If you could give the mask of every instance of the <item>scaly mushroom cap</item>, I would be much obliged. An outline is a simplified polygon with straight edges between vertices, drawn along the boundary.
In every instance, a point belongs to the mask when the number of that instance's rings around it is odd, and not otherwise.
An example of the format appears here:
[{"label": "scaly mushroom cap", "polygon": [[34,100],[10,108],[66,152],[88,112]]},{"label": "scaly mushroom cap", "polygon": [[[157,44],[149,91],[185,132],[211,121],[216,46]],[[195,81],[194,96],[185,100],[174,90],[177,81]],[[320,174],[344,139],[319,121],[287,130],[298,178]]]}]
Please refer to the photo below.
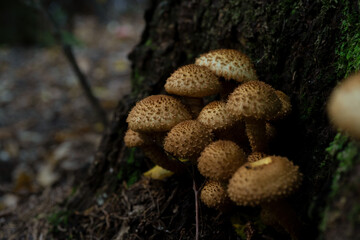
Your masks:
[{"label": "scaly mushroom cap", "polygon": [[190,114],[186,109],[186,108],[180,101],[173,97],[165,95],[154,95],[145,98],[137,103],[132,109],[129,114],[126,120],[128,124],[130,129],[137,132],[158,132],[167,131],[180,122],[187,120],[192,118]]},{"label": "scaly mushroom cap", "polygon": [[250,162],[254,162],[262,159],[267,157],[268,155],[264,153],[260,152],[255,152],[251,153],[247,158],[247,161]]},{"label": "scaly mushroom cap", "polygon": [[237,50],[231,49],[217,49],[201,55],[200,57],[196,59],[195,64],[198,65],[207,67],[211,70],[218,76],[223,77],[228,80],[233,79],[239,82],[251,81],[252,80],[257,80],[257,77],[255,69],[250,59],[246,55],[241,52]]},{"label": "scaly mushroom cap", "polygon": [[192,64],[178,68],[166,81],[165,89],[169,94],[173,94],[181,96],[192,97],[199,98],[216,94],[220,91],[221,86],[217,76],[211,71],[205,67]]},{"label": "scaly mushroom cap", "polygon": [[206,146],[198,160],[198,169],[200,173],[204,176],[214,180],[223,181],[228,180],[239,167],[246,162],[246,156],[244,152],[238,145],[231,141],[223,140],[219,140]]},{"label": "scaly mushroom cap", "polygon": [[210,180],[205,184],[201,191],[200,198],[203,203],[207,206],[211,208],[221,208],[228,200],[226,189],[220,182],[216,181],[212,181]]},{"label": "scaly mushroom cap", "polygon": [[211,142],[213,137],[210,129],[205,126],[199,122],[195,120],[188,120],[178,124],[172,128],[166,137],[164,143],[164,150],[177,157],[182,158],[197,158],[200,154],[203,149]]},{"label": "scaly mushroom cap", "polygon": [[292,107],[289,96],[288,96],[284,93],[282,91],[276,90],[275,92],[281,103],[281,108],[279,112],[274,116],[274,120],[282,119],[289,115],[292,109]]},{"label": "scaly mushroom cap", "polygon": [[153,143],[151,139],[148,135],[136,132],[130,129],[128,129],[125,134],[124,139],[125,146],[130,148],[135,147],[140,147],[153,144]]},{"label": "scaly mushroom cap", "polygon": [[239,119],[243,117],[249,118],[262,119],[266,120],[271,119],[280,111],[281,107],[281,103],[274,90],[271,86],[263,82],[259,81],[250,81],[241,85],[235,89],[233,93],[229,96],[226,107],[231,114],[235,117]]},{"label": "scaly mushroom cap", "polygon": [[231,179],[230,179],[228,187],[228,192],[230,199],[238,205],[245,206],[253,206],[265,202],[267,202],[281,198],[291,194],[300,184],[303,175],[299,171],[298,166],[294,166],[294,164],[285,157],[274,156],[270,156],[257,161],[245,164],[236,171]]},{"label": "scaly mushroom cap", "polygon": [[335,88],[332,92],[328,102],[327,111],[330,119],[333,124],[338,128],[344,131],[352,137],[360,140],[360,76],[360,72],[351,76],[346,79]]},{"label": "scaly mushroom cap", "polygon": [[226,109],[226,103],[222,101],[213,101],[204,107],[199,114],[197,120],[212,130],[215,130],[224,129],[233,125],[236,121],[234,117],[233,118]]}]

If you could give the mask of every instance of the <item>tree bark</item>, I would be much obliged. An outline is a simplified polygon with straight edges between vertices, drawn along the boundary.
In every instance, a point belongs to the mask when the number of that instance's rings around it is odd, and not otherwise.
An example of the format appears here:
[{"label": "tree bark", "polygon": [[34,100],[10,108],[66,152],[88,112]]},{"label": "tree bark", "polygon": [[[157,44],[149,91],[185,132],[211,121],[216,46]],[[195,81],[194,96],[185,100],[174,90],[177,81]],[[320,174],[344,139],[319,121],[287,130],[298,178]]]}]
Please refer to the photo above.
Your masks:
[{"label": "tree bark", "polygon": [[[133,94],[120,101],[109,127],[105,133],[93,164],[87,177],[75,195],[68,202],[66,209],[75,212],[81,212],[96,205],[96,198],[104,192],[109,196],[123,188],[121,182],[130,177],[118,174],[128,167],[127,162],[129,151],[124,148],[123,137],[127,127],[125,120],[128,112],[137,100],[149,95],[163,93],[163,86],[167,77],[177,68],[186,64],[193,63],[196,57],[212,49],[229,48],[241,50],[249,56],[254,63],[260,80],[270,84],[290,96],[294,111],[287,120],[276,124],[278,132],[277,141],[271,145],[271,153],[287,157],[299,166],[304,175],[303,185],[291,200],[308,231],[311,239],[322,236],[326,239],[358,239],[360,235],[359,228],[353,227],[359,222],[358,213],[359,185],[359,146],[351,141],[339,146],[336,140],[333,145],[337,152],[328,155],[325,150],[334,137],[335,133],[328,122],[325,109],[328,96],[333,87],[350,71],[357,70],[348,64],[341,68],[341,44],[350,39],[345,36],[357,31],[342,28],[343,21],[350,17],[358,19],[359,6],[357,2],[343,1],[286,1],[245,0],[241,1],[211,0],[196,1],[152,0],[150,6],[145,15],[146,25],[141,41],[131,54]],[[211,232],[211,222],[201,231],[203,239],[236,239],[230,223],[225,220],[222,226],[227,233]],[[349,166],[343,172],[337,168],[342,165],[340,155],[350,147],[353,152]],[[168,183],[160,184],[172,196],[172,189],[183,188],[179,179],[175,178]],[[172,233],[175,239],[182,235],[181,231],[189,231],[186,239],[190,239],[195,226],[185,225]],[[346,216],[350,211],[354,218],[349,220]],[[135,232],[136,226],[130,226],[130,232]],[[338,202],[346,198],[345,206]],[[346,228],[346,233],[342,232],[343,226],[351,226]],[[189,221],[193,221],[193,216],[188,216]],[[358,190],[348,191],[348,187]],[[340,191],[334,190],[334,184]],[[319,232],[319,226],[322,221],[322,227]],[[191,190],[191,183],[186,186]],[[209,211],[204,209],[202,215]],[[141,161],[141,156],[135,159]],[[140,236],[146,239],[150,236]]]}]

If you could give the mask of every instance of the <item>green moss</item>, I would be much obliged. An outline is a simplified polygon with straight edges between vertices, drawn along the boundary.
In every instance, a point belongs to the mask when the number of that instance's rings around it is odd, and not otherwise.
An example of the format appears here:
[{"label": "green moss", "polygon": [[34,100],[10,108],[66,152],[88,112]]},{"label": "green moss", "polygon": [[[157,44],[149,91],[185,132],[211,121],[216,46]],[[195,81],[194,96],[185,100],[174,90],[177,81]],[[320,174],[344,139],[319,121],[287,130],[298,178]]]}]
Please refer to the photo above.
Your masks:
[{"label": "green moss", "polygon": [[67,226],[68,224],[69,218],[71,214],[71,212],[69,211],[60,210],[58,211],[53,213],[48,216],[47,219],[49,223],[52,227],[51,231],[53,232],[57,232],[58,230],[58,226],[62,225],[63,226]]},{"label": "green moss", "polygon": [[343,19],[340,26],[341,36],[338,42],[336,50],[336,54],[338,55],[337,68],[337,74],[340,79],[347,76],[351,73],[359,70],[360,66],[360,24],[359,17],[357,12],[358,10],[351,6],[352,2],[350,1],[342,1],[345,5],[343,12]]},{"label": "green moss", "polygon": [[133,71],[133,74],[131,79],[132,93],[133,95],[137,95],[139,92],[141,88],[143,81],[144,83],[145,77],[140,73],[139,69],[135,68]]},{"label": "green moss", "polygon": [[152,39],[148,39],[145,43],[144,45],[147,47],[153,46],[152,45]]},{"label": "green moss", "polygon": [[339,161],[339,165],[337,169],[333,178],[333,182],[332,183],[330,197],[334,197],[339,190],[339,181],[342,175],[352,169],[356,161],[356,156],[358,152],[358,149],[354,143],[355,142],[350,142],[345,148],[345,149],[338,153],[337,156],[337,160]]},{"label": "green moss", "polygon": [[352,223],[356,224],[360,224],[360,204],[354,206],[353,207],[349,215],[348,216],[348,220]]},{"label": "green moss", "polygon": [[[344,175],[353,169],[354,165],[358,162],[357,155],[359,150],[357,145],[353,142],[349,140],[348,136],[338,133],[335,137],[333,142],[331,142],[329,146],[326,150],[330,157],[331,158],[338,162],[338,166],[334,174],[333,174],[330,192],[328,196],[328,201],[332,202],[334,198],[338,196],[340,189],[348,188],[352,185],[344,186],[341,185],[341,180]],[[325,209],[323,214],[322,221],[319,227],[323,232],[326,228],[328,219],[329,218],[330,206],[328,205]],[[359,212],[360,208],[359,209],[355,206],[352,212]],[[357,219],[354,214],[353,219]]]},{"label": "green moss", "polygon": [[135,159],[135,154],[136,148],[132,148],[127,150],[126,155],[127,157],[126,164],[122,165],[117,175],[117,179],[122,182],[125,181],[127,184],[129,186],[133,184],[139,180],[141,175],[141,171],[139,169],[141,164],[137,161]]},{"label": "green moss", "polygon": [[333,141],[330,144],[328,148],[326,148],[326,152],[332,157],[335,157],[338,152],[344,148],[344,146],[348,141],[348,137],[339,133],[335,136],[335,137]]},{"label": "green moss", "polygon": [[147,39],[147,40],[144,44],[144,46],[149,48],[153,50],[156,50],[157,47],[156,46],[151,38]]}]

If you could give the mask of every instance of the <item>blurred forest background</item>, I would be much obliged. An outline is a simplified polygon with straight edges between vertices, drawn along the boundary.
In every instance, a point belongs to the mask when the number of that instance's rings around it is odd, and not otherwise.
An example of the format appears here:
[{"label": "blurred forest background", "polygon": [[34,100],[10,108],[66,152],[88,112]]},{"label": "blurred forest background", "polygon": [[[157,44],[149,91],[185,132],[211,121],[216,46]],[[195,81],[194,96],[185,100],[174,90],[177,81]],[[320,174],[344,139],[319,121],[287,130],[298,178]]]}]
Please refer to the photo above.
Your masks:
[{"label": "blurred forest background", "polygon": [[[93,158],[104,128],[86,98],[80,85],[53,32],[53,26],[38,8],[37,1],[0,1],[0,210],[10,210],[15,208],[30,196],[39,194],[53,185],[59,185],[68,190],[77,181],[81,180]],[[130,92],[130,64],[127,56],[139,39],[144,26],[143,16],[147,0],[83,0],[79,1],[65,0],[47,0],[42,2],[44,9],[56,20],[64,43],[72,47],[81,71],[86,75],[95,95],[106,112],[109,118],[119,99]],[[0,225],[5,220],[0,216]]]}]

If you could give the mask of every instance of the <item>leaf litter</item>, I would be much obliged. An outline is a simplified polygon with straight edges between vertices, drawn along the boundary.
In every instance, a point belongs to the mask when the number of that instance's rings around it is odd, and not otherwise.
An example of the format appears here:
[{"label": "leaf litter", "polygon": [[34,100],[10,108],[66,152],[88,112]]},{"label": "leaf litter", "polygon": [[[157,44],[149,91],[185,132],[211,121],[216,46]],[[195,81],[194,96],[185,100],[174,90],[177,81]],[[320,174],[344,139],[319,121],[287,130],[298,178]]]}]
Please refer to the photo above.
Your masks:
[{"label": "leaf litter", "polygon": [[[85,175],[101,138],[103,127],[85,98],[75,76],[58,47],[44,48],[10,48],[2,47],[0,51],[0,239],[19,239],[24,236],[35,239],[46,238],[50,229],[48,216],[52,214],[56,205],[64,201],[75,189],[77,184]],[[76,16],[74,24],[74,36],[81,42],[81,46],[74,46],[75,54],[82,70],[85,74],[109,117],[120,99],[131,91],[130,76],[130,65],[127,56],[139,39],[143,24],[141,16],[126,16],[117,22],[113,21],[106,25],[100,23],[92,16]],[[66,213],[60,216],[65,220]]]}]

